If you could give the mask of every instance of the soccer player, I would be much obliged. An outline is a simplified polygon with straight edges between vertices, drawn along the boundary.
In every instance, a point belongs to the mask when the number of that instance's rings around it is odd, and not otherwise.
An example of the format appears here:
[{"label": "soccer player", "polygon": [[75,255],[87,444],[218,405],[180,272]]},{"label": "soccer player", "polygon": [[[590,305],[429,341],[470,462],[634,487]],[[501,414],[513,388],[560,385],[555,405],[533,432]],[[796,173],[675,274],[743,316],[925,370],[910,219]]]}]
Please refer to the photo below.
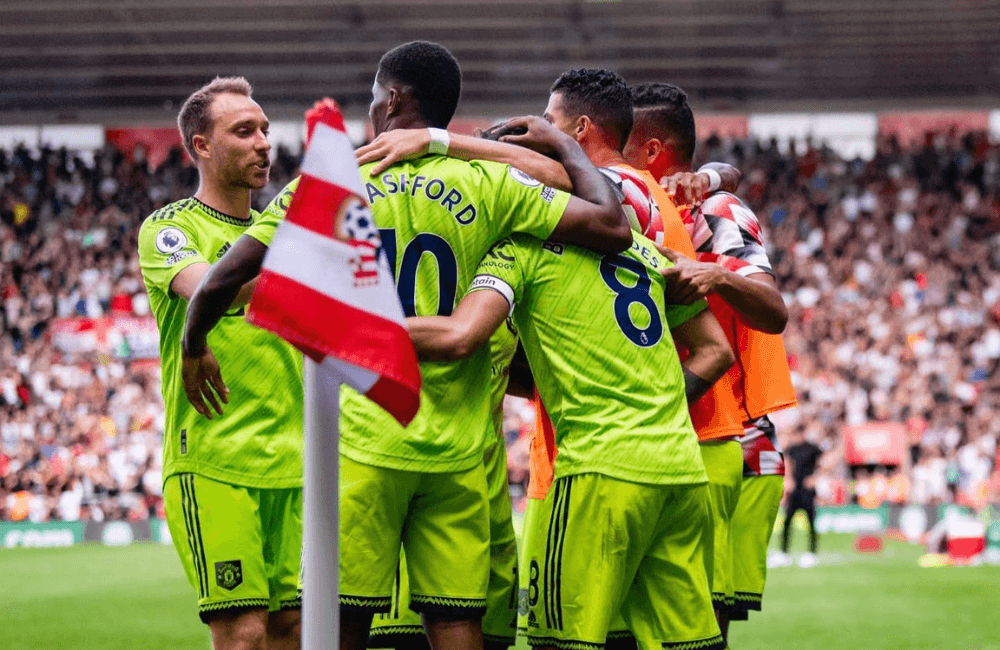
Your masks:
[{"label": "soccer player", "polygon": [[[251,293],[248,285],[222,307],[225,317],[207,341],[230,382],[205,402],[200,396],[191,405],[182,393],[181,336],[187,302],[213,263],[259,218],[250,206],[251,191],[267,184],[269,169],[268,119],[251,96],[251,87],[244,78],[218,78],[189,96],[177,118],[182,139],[199,172],[199,187],[194,196],[160,208],[145,220],[138,235],[141,271],[159,329],[163,396],[166,409],[163,456],[164,500],[167,523],[186,574],[197,593],[200,618],[209,625],[216,650],[299,648],[302,477],[302,356],[288,343],[245,322],[242,308]],[[228,397],[234,402],[222,412]]]},{"label": "soccer player", "polygon": [[[411,609],[421,612],[432,648],[482,648],[481,618],[484,613],[489,569],[488,503],[483,456],[492,428],[490,418],[489,350],[481,350],[465,361],[422,364],[421,409],[405,430],[373,402],[344,387],[341,402],[341,648],[364,648],[374,613],[388,611],[401,544],[406,551]],[[436,154],[395,165],[375,179],[362,167],[367,195],[406,315],[449,315],[490,244],[517,231],[613,253],[629,248],[632,236],[626,218],[612,190],[571,139],[536,125],[546,151],[555,154],[570,173],[577,197],[546,186],[515,168],[487,162],[467,163]],[[376,134],[399,128],[445,128],[455,112],[462,78],[457,61],[444,47],[426,42],[411,42],[388,51],[379,62],[369,114]],[[270,235],[242,237],[210,273],[190,305],[187,335],[196,345],[240,286],[258,272]],[[295,182],[272,202],[271,229],[282,216]],[[433,131],[440,150],[446,149],[447,132]],[[198,390],[212,390],[203,379]]]},{"label": "soccer player", "polygon": [[[681,210],[699,256],[696,262],[673,256],[678,264],[667,272],[674,284],[675,297],[683,301],[708,297],[709,306],[725,330],[739,361],[705,398],[691,405],[692,418],[703,441],[702,449],[713,490],[716,520],[715,595],[724,636],[727,632],[729,618],[744,618],[748,609],[759,609],[765,580],[767,546],[781,499],[783,464],[773,425],[766,414],[796,404],[781,336],[788,315],[773,277],[755,214],[735,196],[722,192],[711,196],[696,209]],[[690,172],[696,141],[695,122],[684,92],[671,84],[655,83],[634,87],[635,124],[624,154],[633,165],[645,167],[658,177]],[[734,440],[741,433],[742,459]]]},{"label": "soccer player", "polygon": [[[471,288],[452,316],[408,319],[408,325],[419,352],[432,358],[450,359],[472,354],[512,312],[541,396],[555,424],[558,449],[554,481],[537,516],[548,535],[526,549],[528,585],[521,602],[529,608],[527,633],[531,646],[567,648],[603,647],[614,614],[620,611],[644,647],[723,648],[711,609],[704,535],[711,534],[704,474],[684,398],[697,399],[731,364],[733,356],[725,337],[702,302],[690,308],[664,304],[665,282],[658,271],[670,263],[656,252],[652,242],[638,235],[629,252],[603,256],[518,235],[499,244],[483,259]],[[682,368],[670,332],[693,352]]]}]

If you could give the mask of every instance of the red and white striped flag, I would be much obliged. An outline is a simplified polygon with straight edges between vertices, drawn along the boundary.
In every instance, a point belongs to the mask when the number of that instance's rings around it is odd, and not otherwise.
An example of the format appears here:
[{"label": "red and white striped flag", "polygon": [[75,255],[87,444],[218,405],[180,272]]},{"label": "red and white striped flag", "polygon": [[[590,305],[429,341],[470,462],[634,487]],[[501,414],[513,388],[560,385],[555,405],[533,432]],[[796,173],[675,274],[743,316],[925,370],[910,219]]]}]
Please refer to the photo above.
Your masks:
[{"label": "red and white striped flag", "polygon": [[249,322],[280,335],[319,363],[327,376],[342,381],[380,405],[405,426],[414,418],[419,406],[420,375],[416,356],[377,231],[366,202],[351,143],[346,133],[342,115],[334,102],[327,100],[308,113],[309,139],[299,182],[283,222],[277,230],[266,257],[248,312]]}]

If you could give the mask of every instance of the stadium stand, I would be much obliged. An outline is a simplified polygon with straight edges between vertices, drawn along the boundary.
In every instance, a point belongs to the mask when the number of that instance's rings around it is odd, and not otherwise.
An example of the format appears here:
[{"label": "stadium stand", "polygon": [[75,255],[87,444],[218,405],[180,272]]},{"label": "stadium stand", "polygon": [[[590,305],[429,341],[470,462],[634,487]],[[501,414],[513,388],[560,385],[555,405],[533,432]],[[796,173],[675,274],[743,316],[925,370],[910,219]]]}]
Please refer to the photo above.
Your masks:
[{"label": "stadium stand", "polygon": [[[775,143],[713,137],[701,143],[699,159],[728,161],[745,172],[741,193],[760,216],[790,315],[785,337],[801,407],[779,415],[779,428],[799,428],[826,450],[817,477],[819,504],[956,503],[973,506],[1000,502],[1000,422],[989,416],[1000,404],[1000,149],[984,134],[953,131],[929,135],[915,147],[880,136],[873,159],[843,159],[831,150],[799,140],[785,153]],[[160,515],[160,438],[163,419],[155,348],[140,349],[145,340],[115,328],[142,328],[149,311],[138,270],[136,235],[143,216],[157,207],[191,194],[196,177],[177,151],[151,172],[110,147],[83,158],[58,150],[0,152],[0,291],[4,298],[0,344],[0,520],[138,520]],[[515,503],[523,497],[534,410],[513,397],[504,405],[510,473]],[[875,457],[853,458],[851,433],[890,424],[903,432],[891,463],[867,463]],[[278,153],[269,187],[254,199],[262,205],[295,173],[298,158],[285,149]]]}]

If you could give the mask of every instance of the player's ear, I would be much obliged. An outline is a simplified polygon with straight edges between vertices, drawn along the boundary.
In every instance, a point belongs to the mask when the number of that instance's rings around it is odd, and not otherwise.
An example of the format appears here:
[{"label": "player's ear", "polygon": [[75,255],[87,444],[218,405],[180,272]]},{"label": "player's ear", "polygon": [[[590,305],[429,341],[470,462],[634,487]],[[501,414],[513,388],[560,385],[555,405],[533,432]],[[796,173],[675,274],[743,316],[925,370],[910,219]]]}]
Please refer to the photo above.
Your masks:
[{"label": "player's ear", "polygon": [[401,91],[396,86],[390,86],[387,92],[386,109],[386,119],[396,116],[401,113],[403,100]]},{"label": "player's ear", "polygon": [[206,158],[210,158],[211,154],[210,152],[211,148],[208,138],[202,134],[197,134],[192,137],[192,148],[195,154],[196,159],[200,157]]},{"label": "player's ear", "polygon": [[582,115],[577,118],[574,128],[574,137],[579,142],[586,136],[591,128],[593,128],[593,123],[589,116]]},{"label": "player's ear", "polygon": [[646,158],[647,158],[647,168],[651,168],[657,159],[664,151],[663,143],[658,139],[652,138],[647,140],[644,146]]}]

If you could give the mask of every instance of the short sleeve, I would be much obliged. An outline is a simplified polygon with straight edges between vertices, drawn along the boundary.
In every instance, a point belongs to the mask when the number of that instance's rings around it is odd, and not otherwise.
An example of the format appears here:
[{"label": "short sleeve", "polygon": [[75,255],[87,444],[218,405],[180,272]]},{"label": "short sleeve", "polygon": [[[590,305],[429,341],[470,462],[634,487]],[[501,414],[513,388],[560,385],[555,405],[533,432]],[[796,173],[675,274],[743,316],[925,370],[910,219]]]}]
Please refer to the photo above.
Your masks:
[{"label": "short sleeve", "polygon": [[570,195],[566,192],[549,187],[515,167],[495,164],[487,167],[492,184],[494,233],[497,238],[506,237],[516,232],[529,234],[540,239],[546,239],[552,234],[563,215],[570,200]]},{"label": "short sleeve", "polygon": [[198,250],[197,233],[189,227],[172,219],[158,219],[155,214],[144,222],[140,230],[138,251],[141,271],[147,284],[160,290],[169,295],[171,282],[180,271],[196,263],[209,263]]},{"label": "short sleeve", "polygon": [[698,215],[711,235],[697,245],[699,253],[710,253],[732,257],[744,262],[753,268],[744,268],[742,274],[746,275],[758,272],[774,273],[765,248],[760,224],[754,212],[740,200],[731,194],[721,192],[713,195],[703,203]]},{"label": "short sleeve", "polygon": [[245,231],[244,235],[250,236],[266,246],[270,246],[278,226],[284,219],[299,181],[298,177],[287,185],[267,206],[252,226]]},{"label": "short sleeve", "polygon": [[469,292],[486,289],[498,292],[507,299],[511,312],[523,296],[526,279],[524,263],[530,254],[524,243],[510,238],[506,238],[499,241],[488,251],[479,264]]}]

